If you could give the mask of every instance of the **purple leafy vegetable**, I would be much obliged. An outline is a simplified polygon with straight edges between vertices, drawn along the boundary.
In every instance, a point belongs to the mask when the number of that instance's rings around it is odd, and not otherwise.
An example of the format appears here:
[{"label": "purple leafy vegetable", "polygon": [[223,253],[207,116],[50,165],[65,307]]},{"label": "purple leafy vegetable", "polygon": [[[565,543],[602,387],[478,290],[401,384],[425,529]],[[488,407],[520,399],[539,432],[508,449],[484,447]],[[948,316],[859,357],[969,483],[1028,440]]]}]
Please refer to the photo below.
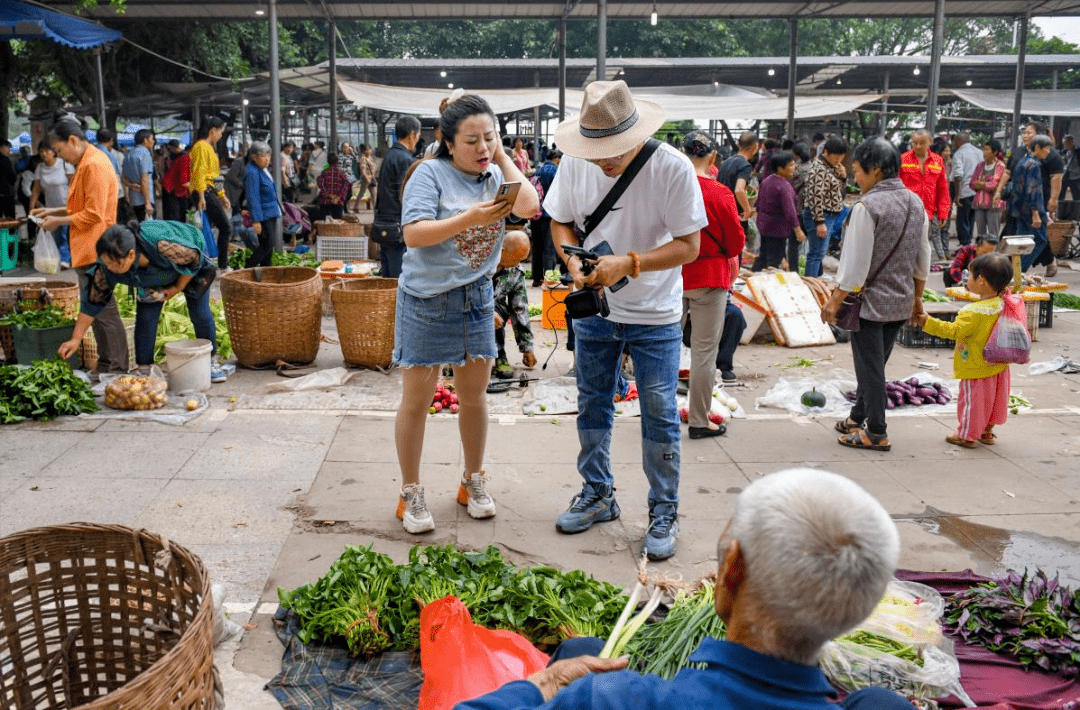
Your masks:
[{"label": "purple leafy vegetable", "polygon": [[1010,571],[1006,576],[957,594],[949,599],[945,621],[946,629],[967,641],[1016,658],[1021,664],[1070,677],[1080,676],[1080,591],[1075,592],[1060,584],[1057,577],[1049,580],[1043,571],[1039,570],[1032,574]]}]

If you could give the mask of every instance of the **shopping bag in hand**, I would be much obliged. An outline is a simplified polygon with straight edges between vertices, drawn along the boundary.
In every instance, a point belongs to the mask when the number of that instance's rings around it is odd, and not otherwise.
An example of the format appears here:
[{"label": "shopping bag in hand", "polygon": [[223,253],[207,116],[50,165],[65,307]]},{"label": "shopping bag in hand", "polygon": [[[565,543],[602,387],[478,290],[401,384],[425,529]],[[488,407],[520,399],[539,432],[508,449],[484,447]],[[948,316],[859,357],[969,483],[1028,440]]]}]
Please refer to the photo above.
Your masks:
[{"label": "shopping bag in hand", "polygon": [[1029,361],[1031,345],[1030,335],[1027,328],[1026,308],[1022,298],[1007,291],[1002,297],[1004,305],[984,349],[983,356],[988,363],[1001,363],[1024,364]]},{"label": "shopping bag in hand", "polygon": [[521,635],[506,630],[490,630],[474,624],[466,607],[453,595],[426,605],[421,613],[420,646],[424,681],[420,694],[419,710],[451,710],[455,704],[492,692],[508,682],[523,679],[547,666],[549,657],[538,650]]},{"label": "shopping bag in hand", "polygon": [[34,268],[37,272],[47,274],[57,274],[60,270],[60,263],[61,259],[59,250],[57,246],[53,232],[48,232],[39,229],[33,250],[34,260]]}]

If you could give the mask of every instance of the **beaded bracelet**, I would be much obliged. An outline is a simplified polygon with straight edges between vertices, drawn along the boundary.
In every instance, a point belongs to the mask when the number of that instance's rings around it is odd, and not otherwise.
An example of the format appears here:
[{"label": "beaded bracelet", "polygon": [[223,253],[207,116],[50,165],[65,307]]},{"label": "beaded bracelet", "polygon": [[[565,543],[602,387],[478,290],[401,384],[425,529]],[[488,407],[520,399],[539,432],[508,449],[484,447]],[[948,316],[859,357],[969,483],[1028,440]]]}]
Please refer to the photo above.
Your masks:
[{"label": "beaded bracelet", "polygon": [[632,259],[633,263],[633,268],[631,277],[637,279],[640,275],[641,270],[640,259],[637,253],[633,251],[628,252],[628,254]]}]

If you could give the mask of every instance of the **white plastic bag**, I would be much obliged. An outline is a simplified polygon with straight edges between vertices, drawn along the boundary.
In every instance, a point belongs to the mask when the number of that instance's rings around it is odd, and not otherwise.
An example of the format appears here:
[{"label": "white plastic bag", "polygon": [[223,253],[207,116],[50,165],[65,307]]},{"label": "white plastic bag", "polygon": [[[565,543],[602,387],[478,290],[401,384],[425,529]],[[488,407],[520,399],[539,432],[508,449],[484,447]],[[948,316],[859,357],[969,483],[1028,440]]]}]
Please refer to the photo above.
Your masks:
[{"label": "white plastic bag", "polygon": [[34,269],[40,273],[49,274],[57,274],[60,270],[60,254],[52,232],[39,231],[33,250],[34,258]]},{"label": "white plastic bag", "polygon": [[960,672],[959,663],[955,656],[933,646],[921,650],[922,666],[860,644],[845,640],[837,640],[826,643],[820,662],[821,668],[835,687],[850,693],[871,686],[885,687],[909,699],[930,700],[953,694],[969,707],[976,707],[959,682]]}]

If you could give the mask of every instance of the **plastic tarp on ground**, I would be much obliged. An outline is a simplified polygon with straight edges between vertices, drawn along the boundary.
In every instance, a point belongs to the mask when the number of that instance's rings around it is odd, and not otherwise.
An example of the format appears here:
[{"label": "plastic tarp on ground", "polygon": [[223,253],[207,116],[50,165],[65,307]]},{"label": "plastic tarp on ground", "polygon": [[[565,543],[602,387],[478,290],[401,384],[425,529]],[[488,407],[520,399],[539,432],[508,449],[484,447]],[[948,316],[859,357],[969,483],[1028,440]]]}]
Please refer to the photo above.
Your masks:
[{"label": "plastic tarp on ground", "polygon": [[[1025,114],[1047,116],[1080,116],[1080,90],[1024,90],[1022,98],[1021,112]],[[971,90],[951,89],[958,98],[988,111],[1007,114],[1013,114],[1016,92],[1012,90]]]},{"label": "plastic tarp on ground", "polygon": [[0,6],[0,40],[21,40],[48,39],[64,45],[78,49],[88,49],[121,39],[121,32],[103,27],[95,23],[15,0],[5,0]]},{"label": "plastic tarp on ground", "polygon": [[[729,119],[782,119],[787,117],[787,99],[747,87],[705,86],[633,88],[634,96],[659,104],[664,108],[667,120],[678,120],[709,117],[719,117]],[[337,83],[347,100],[359,107],[431,117],[437,116],[440,101],[449,94],[449,90],[390,86],[342,80]],[[558,88],[537,88],[481,91],[497,115],[529,110],[536,106],[558,106]],[[842,114],[882,98],[876,94],[797,96],[795,103],[795,118],[807,118]],[[582,102],[583,92],[579,90],[566,90],[566,105],[569,115],[575,115]]]}]

